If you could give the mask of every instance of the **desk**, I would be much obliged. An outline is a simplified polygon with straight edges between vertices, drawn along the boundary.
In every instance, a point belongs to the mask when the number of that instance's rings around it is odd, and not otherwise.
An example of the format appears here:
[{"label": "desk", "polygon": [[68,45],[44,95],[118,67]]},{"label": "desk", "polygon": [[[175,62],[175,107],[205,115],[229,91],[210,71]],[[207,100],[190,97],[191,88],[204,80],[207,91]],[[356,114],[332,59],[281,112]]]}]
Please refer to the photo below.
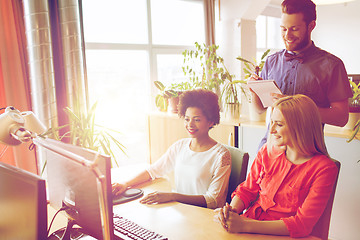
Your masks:
[{"label": "desk", "polygon": [[[126,203],[114,206],[114,212],[122,216],[131,220],[144,227],[166,236],[170,240],[199,239],[207,239],[246,240],[280,240],[293,239],[289,237],[274,236],[255,234],[231,234],[227,232],[217,223],[213,219],[214,214],[213,210],[174,202],[164,204],[152,205],[144,205],[139,203],[139,199]],[[112,177],[113,181],[119,181],[122,179],[127,179],[144,168],[144,166],[135,165],[127,167],[112,169]],[[150,183],[146,183],[139,186],[139,188],[143,189],[145,194],[155,191],[170,191],[171,187],[169,181],[164,178],[157,179]],[[319,240],[315,237],[301,238],[307,240]],[[49,214],[49,219],[51,219],[54,213],[53,209]],[[59,228],[59,223],[64,220],[58,218],[57,223],[57,228]],[[66,219],[63,225],[66,223]]]},{"label": "desk", "polygon": [[[231,234],[227,232],[217,223],[213,219],[214,214],[213,210],[174,202],[164,204],[152,205],[146,205],[140,204],[138,199],[131,202],[114,206],[114,212],[119,214],[131,220],[144,227],[159,233],[167,237],[171,240],[198,239],[221,239],[232,240],[230,239],[244,240],[248,239],[250,240],[259,239],[263,240],[272,239],[292,239],[287,237],[253,234]],[[138,186],[143,189],[145,194],[155,191],[170,191],[170,183],[165,179],[156,179],[155,181]],[[124,171],[124,169],[113,169],[113,173],[112,177],[114,181],[125,179],[131,175],[134,171],[138,172],[144,167],[133,167],[132,171]],[[304,238],[305,239],[319,239],[314,237]]]}]

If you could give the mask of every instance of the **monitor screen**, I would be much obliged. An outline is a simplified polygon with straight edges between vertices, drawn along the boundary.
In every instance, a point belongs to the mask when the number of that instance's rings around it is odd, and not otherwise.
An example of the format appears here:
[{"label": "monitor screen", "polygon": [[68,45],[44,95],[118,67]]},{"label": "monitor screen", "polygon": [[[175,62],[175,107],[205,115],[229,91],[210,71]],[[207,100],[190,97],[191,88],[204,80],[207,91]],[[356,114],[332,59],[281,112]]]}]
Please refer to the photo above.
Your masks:
[{"label": "monitor screen", "polygon": [[20,239],[24,240],[45,239],[47,238],[47,205],[45,180],[36,175],[26,171],[4,163],[0,163],[0,231],[1,239],[7,239],[11,240]]},{"label": "monitor screen", "polygon": [[[67,217],[72,220],[83,229],[84,232],[98,239],[103,239],[104,231],[108,231],[113,239],[113,222],[110,173],[111,169],[110,160],[110,156],[100,155],[93,151],[76,146],[51,139],[42,139],[35,141],[36,145],[43,147],[45,150],[45,158],[47,162],[47,174],[48,192],[50,205],[57,210],[65,205],[69,207],[66,211]],[[100,185],[99,175],[104,183]]]}]

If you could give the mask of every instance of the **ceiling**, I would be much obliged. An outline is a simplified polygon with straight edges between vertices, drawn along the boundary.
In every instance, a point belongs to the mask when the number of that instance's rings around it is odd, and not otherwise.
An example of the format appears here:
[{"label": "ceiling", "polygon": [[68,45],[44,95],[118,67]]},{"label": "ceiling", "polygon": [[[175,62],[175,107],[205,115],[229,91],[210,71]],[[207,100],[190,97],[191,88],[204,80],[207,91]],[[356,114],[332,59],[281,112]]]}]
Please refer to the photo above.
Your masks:
[{"label": "ceiling", "polygon": [[[272,5],[276,5],[280,6],[283,1],[284,0],[270,0],[270,4]],[[343,1],[335,1],[333,0],[328,2],[334,2],[332,3],[339,2],[345,2],[345,0]],[[313,0],[313,2],[316,2],[316,0]]]},{"label": "ceiling", "polygon": [[283,1],[284,0],[271,0],[270,3],[271,5],[275,5],[280,6]]}]

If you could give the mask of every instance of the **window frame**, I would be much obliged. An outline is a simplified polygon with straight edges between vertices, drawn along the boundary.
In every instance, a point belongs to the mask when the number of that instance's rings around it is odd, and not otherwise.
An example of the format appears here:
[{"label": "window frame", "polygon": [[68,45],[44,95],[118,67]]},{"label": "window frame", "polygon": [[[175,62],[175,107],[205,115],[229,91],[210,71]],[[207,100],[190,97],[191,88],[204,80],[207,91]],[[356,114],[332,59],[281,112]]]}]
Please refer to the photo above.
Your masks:
[{"label": "window frame", "polygon": [[[148,52],[149,70],[149,76],[148,89],[150,89],[150,93],[149,96],[155,96],[157,92],[156,86],[152,83],[158,79],[158,71],[157,56],[160,54],[166,55],[165,54],[173,55],[171,54],[182,54],[183,51],[187,49],[195,49],[194,45],[171,45],[153,44],[152,33],[153,35],[152,29],[151,6],[151,0],[146,0],[147,8],[147,18],[148,40],[148,44],[143,44],[113,43],[85,42],[85,50],[124,50],[128,51],[137,50],[143,50]],[[208,38],[206,37],[209,33],[204,22],[204,34],[205,32],[204,41]],[[204,7],[204,2],[200,0],[191,0],[197,2],[201,2]],[[150,109],[154,110],[156,105],[152,104]],[[149,102],[153,102],[150,98]],[[204,19],[205,17],[205,10],[204,12]]]}]

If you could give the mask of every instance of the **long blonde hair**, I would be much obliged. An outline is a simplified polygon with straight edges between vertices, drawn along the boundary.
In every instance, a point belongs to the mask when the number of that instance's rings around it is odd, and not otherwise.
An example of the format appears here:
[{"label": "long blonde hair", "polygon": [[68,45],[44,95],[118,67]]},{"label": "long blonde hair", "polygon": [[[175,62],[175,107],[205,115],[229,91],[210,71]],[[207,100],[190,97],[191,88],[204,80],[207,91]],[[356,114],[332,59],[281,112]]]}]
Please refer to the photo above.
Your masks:
[{"label": "long blonde hair", "polygon": [[[326,148],[320,114],[316,105],[313,100],[306,96],[301,94],[281,98],[273,104],[273,109],[278,109],[282,114],[290,134],[289,138],[292,143],[296,151],[305,155],[310,156],[321,154],[329,156]],[[272,151],[271,135],[269,137],[268,150]]]}]

